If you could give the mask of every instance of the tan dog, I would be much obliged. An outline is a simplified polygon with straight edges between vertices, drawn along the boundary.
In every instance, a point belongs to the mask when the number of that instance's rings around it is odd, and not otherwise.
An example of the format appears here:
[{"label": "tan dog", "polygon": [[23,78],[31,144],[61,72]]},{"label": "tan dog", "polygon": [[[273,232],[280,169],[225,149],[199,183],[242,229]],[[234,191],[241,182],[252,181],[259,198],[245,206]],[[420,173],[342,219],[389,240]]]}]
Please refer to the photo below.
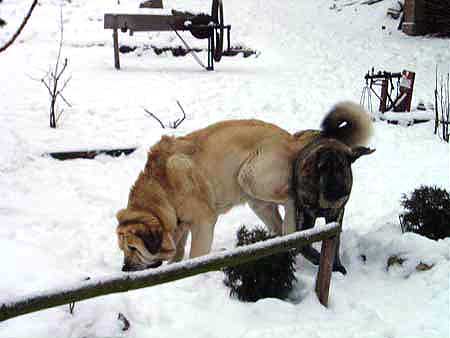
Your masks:
[{"label": "tan dog", "polygon": [[[274,234],[288,234],[296,229],[296,193],[290,189],[294,161],[304,148],[316,137],[318,132],[307,132],[293,135],[275,125],[256,120],[232,120],[218,123],[180,138],[163,136],[161,140],[150,149],[146,165],[130,192],[128,206],[117,214],[119,224],[117,228],[119,246],[124,253],[124,271],[138,270],[159,266],[164,260],[177,261],[183,258],[187,234],[191,231],[191,242],[190,257],[196,257],[209,253],[213,240],[214,226],[219,215],[242,203],[248,203],[252,209]],[[370,132],[370,119],[359,106],[347,102],[339,104],[329,113],[327,117],[339,115],[339,121],[348,122],[353,140],[346,146],[351,153],[351,146],[365,142]],[[284,205],[286,216],[283,222],[280,216],[277,205]]]}]

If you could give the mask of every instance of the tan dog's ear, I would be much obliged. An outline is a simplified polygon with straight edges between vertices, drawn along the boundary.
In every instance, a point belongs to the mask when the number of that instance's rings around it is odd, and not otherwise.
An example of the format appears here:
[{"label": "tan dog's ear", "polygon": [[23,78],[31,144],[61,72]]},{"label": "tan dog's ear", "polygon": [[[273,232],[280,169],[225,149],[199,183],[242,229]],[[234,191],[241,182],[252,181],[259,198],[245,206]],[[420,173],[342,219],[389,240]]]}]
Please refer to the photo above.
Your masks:
[{"label": "tan dog's ear", "polygon": [[352,163],[356,161],[359,157],[373,153],[377,149],[371,149],[366,147],[360,146],[359,146],[351,149],[351,153],[350,158]]},{"label": "tan dog's ear", "polygon": [[119,224],[124,222],[125,217],[126,219],[127,209],[122,209],[118,211],[116,215],[117,221],[118,219]]},{"label": "tan dog's ear", "polygon": [[122,224],[128,222],[142,223],[148,225],[161,225],[159,219],[152,214],[148,212],[139,211],[128,209],[121,209],[116,215],[117,221],[118,219],[119,224]]},{"label": "tan dog's ear", "polygon": [[163,235],[161,231],[147,231],[145,232],[137,232],[136,234],[143,242],[145,247],[150,253],[154,255],[158,253],[161,249],[162,247],[162,243]]}]

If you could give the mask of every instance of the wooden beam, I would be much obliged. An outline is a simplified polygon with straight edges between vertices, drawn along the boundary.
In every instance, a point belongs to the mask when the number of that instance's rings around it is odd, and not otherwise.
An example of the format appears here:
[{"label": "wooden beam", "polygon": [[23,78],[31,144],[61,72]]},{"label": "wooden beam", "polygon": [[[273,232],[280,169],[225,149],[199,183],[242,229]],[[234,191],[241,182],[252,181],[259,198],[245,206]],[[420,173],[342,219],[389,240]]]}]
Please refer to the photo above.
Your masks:
[{"label": "wooden beam", "polygon": [[[274,254],[286,251],[319,241],[327,240],[338,236],[341,230],[340,224],[333,223],[324,226],[295,233],[246,246],[224,251],[177,263],[166,265],[156,269],[137,272],[117,274],[109,278],[93,279],[64,288],[34,294],[0,304],[0,322],[25,314],[105,295],[149,287],[189,277],[211,271],[216,271],[228,266],[234,266]],[[329,275],[320,278],[320,280],[329,280]],[[319,273],[325,273],[326,271],[319,269]],[[327,246],[326,251],[330,250]]]},{"label": "wooden beam", "polygon": [[79,158],[86,159],[93,159],[98,155],[103,154],[111,156],[116,157],[123,155],[128,155],[132,153],[138,148],[133,147],[131,148],[108,149],[90,150],[70,151],[56,152],[52,152],[44,154],[44,156],[49,156],[56,159],[60,160],[81,159]]},{"label": "wooden beam", "polygon": [[189,30],[184,24],[186,17],[182,15],[161,15],[139,14],[110,14],[108,13],[104,15],[104,29],[120,29],[124,31],[129,30],[136,32],[141,31],[171,31],[174,29],[182,31],[183,30]]}]

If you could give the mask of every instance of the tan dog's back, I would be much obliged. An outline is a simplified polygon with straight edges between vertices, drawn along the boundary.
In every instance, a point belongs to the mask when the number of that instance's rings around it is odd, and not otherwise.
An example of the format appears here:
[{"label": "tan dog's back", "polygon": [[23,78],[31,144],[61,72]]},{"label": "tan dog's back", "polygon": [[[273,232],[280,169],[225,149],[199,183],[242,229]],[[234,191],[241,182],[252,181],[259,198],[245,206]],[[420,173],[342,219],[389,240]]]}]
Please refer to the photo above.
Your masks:
[{"label": "tan dog's back", "polygon": [[187,136],[192,138],[199,147],[200,151],[194,154],[195,161],[201,165],[212,182],[217,200],[218,212],[221,213],[235,205],[245,202],[245,194],[237,179],[240,170],[245,162],[253,152],[255,152],[264,140],[272,140],[267,142],[279,144],[283,141],[292,140],[292,136],[286,131],[272,124],[256,120],[235,120],[229,121],[221,122]]}]

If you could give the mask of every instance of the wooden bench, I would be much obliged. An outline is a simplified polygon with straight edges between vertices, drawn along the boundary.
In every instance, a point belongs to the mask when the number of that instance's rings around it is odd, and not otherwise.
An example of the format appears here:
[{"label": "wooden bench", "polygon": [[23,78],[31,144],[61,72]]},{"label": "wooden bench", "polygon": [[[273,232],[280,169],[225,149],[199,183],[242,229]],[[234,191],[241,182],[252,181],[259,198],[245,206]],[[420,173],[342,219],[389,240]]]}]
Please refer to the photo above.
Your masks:
[{"label": "wooden bench", "polygon": [[230,33],[231,25],[223,25],[223,9],[222,0],[213,0],[212,6],[211,15],[202,14],[198,15],[194,15],[190,13],[172,10],[172,15],[144,14],[116,14],[108,13],[104,15],[104,29],[113,29],[114,60],[115,68],[120,70],[119,50],[118,33],[119,29],[123,32],[129,31],[131,36],[135,32],[173,31],[184,41],[178,33],[180,31],[190,31],[196,38],[203,39],[208,39],[208,63],[207,70],[214,70],[214,61],[219,62],[221,58],[223,50],[224,30],[227,30],[228,48],[230,47]]}]

